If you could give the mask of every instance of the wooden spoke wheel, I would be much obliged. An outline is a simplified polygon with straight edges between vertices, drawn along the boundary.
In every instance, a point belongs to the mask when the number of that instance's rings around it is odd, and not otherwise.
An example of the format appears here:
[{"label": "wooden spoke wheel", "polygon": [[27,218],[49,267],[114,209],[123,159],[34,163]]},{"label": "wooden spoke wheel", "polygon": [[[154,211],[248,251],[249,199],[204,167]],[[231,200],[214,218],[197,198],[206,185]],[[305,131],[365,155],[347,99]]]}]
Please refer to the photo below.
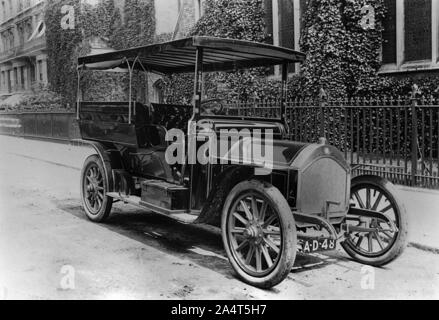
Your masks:
[{"label": "wooden spoke wheel", "polygon": [[222,221],[222,232],[224,245],[228,256],[233,268],[242,279],[248,283],[261,288],[271,288],[285,279],[293,266],[296,254],[297,236],[293,215],[287,202],[278,189],[265,183],[257,181],[245,181],[236,186],[229,195],[224,206]]},{"label": "wooden spoke wheel", "polygon": [[108,189],[108,182],[101,159],[98,156],[94,155],[87,159],[84,165],[81,176],[81,193],[83,205],[86,214],[89,219],[95,222],[102,222],[109,217],[112,206],[112,199],[106,196]]},{"label": "wooden spoke wheel", "polygon": [[348,217],[348,223],[353,226],[366,229],[363,231],[354,231],[349,233],[342,245],[346,252],[354,259],[362,263],[377,266],[382,266],[396,259],[403,251],[406,246],[407,240],[407,215],[404,207],[397,197],[397,191],[391,183],[384,179],[377,177],[360,177],[353,180],[351,191],[351,202],[355,207],[378,212],[385,215],[391,223],[383,219],[366,217]]}]

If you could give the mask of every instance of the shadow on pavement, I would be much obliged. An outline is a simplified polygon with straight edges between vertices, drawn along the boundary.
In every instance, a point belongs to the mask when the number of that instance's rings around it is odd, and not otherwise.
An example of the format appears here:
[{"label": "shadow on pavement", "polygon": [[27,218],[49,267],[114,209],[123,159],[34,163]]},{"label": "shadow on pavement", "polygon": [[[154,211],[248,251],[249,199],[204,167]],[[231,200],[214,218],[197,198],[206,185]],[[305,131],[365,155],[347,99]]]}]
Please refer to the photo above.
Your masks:
[{"label": "shadow on pavement", "polygon": [[[180,223],[170,218],[128,206],[114,206],[112,214],[107,222],[99,226],[159,250],[163,252],[210,269],[219,273],[230,279],[236,278],[224,251],[220,231],[214,228],[197,225],[188,225]],[[339,262],[347,259],[337,253],[326,254],[317,256],[313,255],[305,255],[298,253],[290,279],[293,280],[294,274],[324,268],[331,264],[339,264]],[[88,221],[79,202],[73,199],[65,201],[56,201],[55,203],[59,209],[81,219]]]}]

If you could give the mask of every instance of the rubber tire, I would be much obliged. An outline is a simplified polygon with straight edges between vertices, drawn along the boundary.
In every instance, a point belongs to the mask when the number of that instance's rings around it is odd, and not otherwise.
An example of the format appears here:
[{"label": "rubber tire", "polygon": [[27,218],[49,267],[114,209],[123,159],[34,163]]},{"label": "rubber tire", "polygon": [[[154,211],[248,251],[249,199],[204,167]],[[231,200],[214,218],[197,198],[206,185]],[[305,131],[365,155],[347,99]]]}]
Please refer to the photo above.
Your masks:
[{"label": "rubber tire", "polygon": [[375,176],[360,176],[352,180],[351,189],[352,190],[363,187],[361,186],[371,185],[381,191],[396,207],[395,217],[399,219],[399,231],[396,239],[392,247],[380,256],[374,257],[368,257],[360,254],[352,249],[352,244],[347,241],[342,242],[341,245],[350,257],[363,264],[378,267],[384,266],[399,257],[403,252],[407,246],[408,236],[408,217],[407,212],[403,204],[398,197],[398,191],[392,183],[386,179]]},{"label": "rubber tire", "polygon": [[[235,186],[226,199],[222,214],[222,222],[221,226],[223,243],[230,263],[240,279],[253,286],[264,289],[272,288],[281,282],[289,275],[294,265],[297,249],[297,232],[294,217],[286,200],[279,190],[268,183],[255,180],[251,180],[242,182]],[[261,193],[269,199],[271,207],[278,211],[282,226],[283,244],[282,253],[275,269],[267,276],[260,278],[252,276],[244,272],[234,259],[229,247],[229,241],[227,235],[227,220],[230,208],[237,196],[250,190],[254,190]]]},{"label": "rubber tire", "polygon": [[104,169],[103,163],[98,155],[92,155],[86,159],[81,174],[81,186],[80,184],[81,192],[81,198],[84,210],[86,215],[88,219],[94,222],[99,223],[105,222],[109,218],[113,203],[113,198],[106,196],[104,196],[103,204],[101,208],[97,214],[90,212],[85,202],[84,195],[84,182],[85,176],[87,171],[91,165],[97,164],[98,167],[103,177],[104,195],[109,189],[109,182]]}]

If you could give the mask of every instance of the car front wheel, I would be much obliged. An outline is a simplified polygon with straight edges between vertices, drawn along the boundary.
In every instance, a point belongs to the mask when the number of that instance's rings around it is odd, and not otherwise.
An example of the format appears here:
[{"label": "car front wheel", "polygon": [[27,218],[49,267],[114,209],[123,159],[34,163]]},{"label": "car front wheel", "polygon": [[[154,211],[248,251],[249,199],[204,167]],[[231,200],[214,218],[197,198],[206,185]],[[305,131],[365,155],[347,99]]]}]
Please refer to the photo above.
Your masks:
[{"label": "car front wheel", "polygon": [[262,288],[270,288],[278,284],[286,278],[293,267],[296,255],[297,241],[297,236],[294,218],[289,205],[279,190],[268,183],[253,180],[243,182],[234,187],[227,198],[224,207],[222,217],[222,238],[230,262],[234,270],[242,280],[254,286]]},{"label": "car front wheel", "polygon": [[383,178],[377,177],[367,176],[353,179],[351,190],[351,202],[354,207],[380,213],[385,216],[387,221],[377,218],[361,217],[351,217],[349,223],[354,226],[357,230],[348,233],[346,240],[342,243],[342,247],[352,258],[361,263],[379,267],[389,263],[401,255],[407,245],[408,231],[408,218],[406,210],[400,199],[397,196],[398,192],[392,183]]}]

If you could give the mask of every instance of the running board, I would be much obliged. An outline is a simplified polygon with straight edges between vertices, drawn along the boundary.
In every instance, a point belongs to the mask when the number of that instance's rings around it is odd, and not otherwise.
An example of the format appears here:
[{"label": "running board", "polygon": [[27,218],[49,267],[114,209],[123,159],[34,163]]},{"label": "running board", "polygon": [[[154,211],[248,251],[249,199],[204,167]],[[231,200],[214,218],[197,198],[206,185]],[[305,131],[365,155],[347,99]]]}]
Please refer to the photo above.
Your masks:
[{"label": "running board", "polygon": [[107,193],[106,195],[114,199],[122,201],[126,204],[130,204],[141,208],[145,208],[150,210],[158,214],[166,216],[185,224],[193,224],[198,219],[198,215],[191,215],[188,211],[184,210],[169,210],[144,201],[138,196],[124,196],[118,193]]}]

